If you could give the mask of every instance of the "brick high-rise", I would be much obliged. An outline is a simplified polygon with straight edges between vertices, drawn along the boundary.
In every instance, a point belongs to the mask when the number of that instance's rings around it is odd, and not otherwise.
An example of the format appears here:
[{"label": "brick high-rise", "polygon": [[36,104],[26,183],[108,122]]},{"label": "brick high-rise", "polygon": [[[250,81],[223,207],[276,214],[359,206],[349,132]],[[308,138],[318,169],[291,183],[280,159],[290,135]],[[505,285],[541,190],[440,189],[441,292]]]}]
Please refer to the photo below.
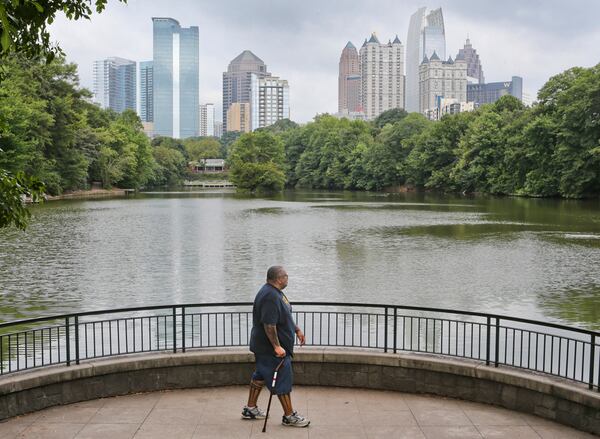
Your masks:
[{"label": "brick high-rise", "polygon": [[349,41],[342,52],[339,63],[338,94],[338,112],[356,112],[361,111],[360,93],[361,85],[361,74],[358,53],[355,46]]}]

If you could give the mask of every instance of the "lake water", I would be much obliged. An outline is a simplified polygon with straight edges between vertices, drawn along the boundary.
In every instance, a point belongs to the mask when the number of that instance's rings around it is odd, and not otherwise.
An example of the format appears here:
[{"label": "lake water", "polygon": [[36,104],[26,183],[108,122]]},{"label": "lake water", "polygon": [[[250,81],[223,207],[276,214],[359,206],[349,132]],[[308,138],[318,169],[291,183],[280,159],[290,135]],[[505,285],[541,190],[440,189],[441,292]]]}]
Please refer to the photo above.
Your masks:
[{"label": "lake water", "polygon": [[66,312],[161,304],[236,301],[251,301],[263,281],[269,265],[283,264],[290,276],[287,294],[291,300],[361,302],[425,306],[498,313],[600,329],[600,201],[449,197],[421,194],[368,194],[362,193],[294,191],[272,198],[247,198],[225,191],[148,192],[124,199],[50,202],[33,208],[33,218],[27,231],[0,230],[0,319],[4,321]]}]

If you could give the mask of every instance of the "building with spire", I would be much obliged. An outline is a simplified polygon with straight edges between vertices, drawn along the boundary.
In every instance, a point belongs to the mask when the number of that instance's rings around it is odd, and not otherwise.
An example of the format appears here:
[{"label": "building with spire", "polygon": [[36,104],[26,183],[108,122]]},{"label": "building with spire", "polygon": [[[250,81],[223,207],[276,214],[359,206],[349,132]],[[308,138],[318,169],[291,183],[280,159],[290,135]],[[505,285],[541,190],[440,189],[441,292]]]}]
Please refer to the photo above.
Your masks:
[{"label": "building with spire", "polygon": [[425,55],[419,69],[419,106],[420,112],[427,115],[431,118],[436,118],[430,116],[433,111],[439,111],[443,100],[451,99],[459,103],[467,103],[467,64],[465,60],[459,56],[454,60],[450,57],[444,62],[434,51],[430,58]]},{"label": "building with spire", "polygon": [[481,84],[485,83],[484,75],[479,55],[476,51],[471,44],[470,39],[467,37],[465,44],[463,48],[459,50],[457,57],[462,57],[466,61],[467,65],[467,78],[469,83]]},{"label": "building with spire", "polygon": [[361,87],[361,77],[359,57],[355,46],[349,41],[342,52],[339,63],[338,92],[338,113],[352,113],[361,111],[360,93]]},{"label": "building with spire", "polygon": [[379,42],[374,32],[369,39],[365,41],[360,50],[361,94],[361,105],[367,119],[373,119],[386,110],[405,107],[404,96],[404,47],[398,37],[383,44]]},{"label": "building with spire", "polygon": [[[223,73],[223,128],[228,131],[230,126],[240,126],[240,122],[228,124],[228,110],[232,103],[251,103],[252,85],[252,74],[260,79],[272,76],[267,70],[266,64],[258,57],[249,50],[245,50],[230,62],[227,71]],[[241,114],[241,112],[236,110],[233,114]]]},{"label": "building with spire", "polygon": [[424,57],[430,58],[435,52],[439,58],[446,59],[445,27],[441,8],[433,10],[427,13],[427,7],[422,7],[411,16],[406,44],[406,110],[410,112],[415,112],[420,111],[419,105],[420,101],[420,78],[420,66]]}]

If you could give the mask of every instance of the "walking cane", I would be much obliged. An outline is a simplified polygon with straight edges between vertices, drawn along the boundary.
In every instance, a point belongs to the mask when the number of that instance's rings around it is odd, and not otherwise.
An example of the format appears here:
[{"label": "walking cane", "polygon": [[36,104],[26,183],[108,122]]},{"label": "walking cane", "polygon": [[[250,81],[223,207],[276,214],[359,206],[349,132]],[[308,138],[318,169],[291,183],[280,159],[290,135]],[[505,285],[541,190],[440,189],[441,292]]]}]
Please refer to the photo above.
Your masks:
[{"label": "walking cane", "polygon": [[266,427],[269,414],[272,397],[274,393],[277,378],[278,370],[283,366],[285,359],[285,358],[280,361],[280,362],[276,368],[275,367],[272,383],[270,395],[266,414],[262,431],[263,433],[266,432]]}]

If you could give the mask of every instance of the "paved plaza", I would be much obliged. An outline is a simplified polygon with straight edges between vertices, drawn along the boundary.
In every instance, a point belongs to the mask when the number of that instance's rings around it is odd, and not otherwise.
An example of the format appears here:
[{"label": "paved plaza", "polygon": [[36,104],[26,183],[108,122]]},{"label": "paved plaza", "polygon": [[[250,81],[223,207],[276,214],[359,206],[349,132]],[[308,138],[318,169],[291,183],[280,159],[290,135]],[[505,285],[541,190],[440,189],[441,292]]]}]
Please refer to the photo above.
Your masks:
[{"label": "paved plaza", "polygon": [[[278,401],[274,397],[266,435],[261,432],[263,421],[242,420],[239,414],[247,396],[247,387],[235,386],[207,389],[195,389],[159,392],[102,399],[47,409],[0,423],[0,438],[55,439],[59,438],[92,439],[100,438],[117,439],[141,438],[150,439],[251,438],[332,438],[336,439],[367,438],[461,438],[505,438],[509,439],[548,438],[594,438],[589,435],[540,418],[486,405],[439,397],[370,390],[296,386],[292,395],[295,408],[313,421],[308,428],[300,429],[285,427],[280,424],[282,411]],[[265,390],[258,402],[266,410],[268,394]]]}]

